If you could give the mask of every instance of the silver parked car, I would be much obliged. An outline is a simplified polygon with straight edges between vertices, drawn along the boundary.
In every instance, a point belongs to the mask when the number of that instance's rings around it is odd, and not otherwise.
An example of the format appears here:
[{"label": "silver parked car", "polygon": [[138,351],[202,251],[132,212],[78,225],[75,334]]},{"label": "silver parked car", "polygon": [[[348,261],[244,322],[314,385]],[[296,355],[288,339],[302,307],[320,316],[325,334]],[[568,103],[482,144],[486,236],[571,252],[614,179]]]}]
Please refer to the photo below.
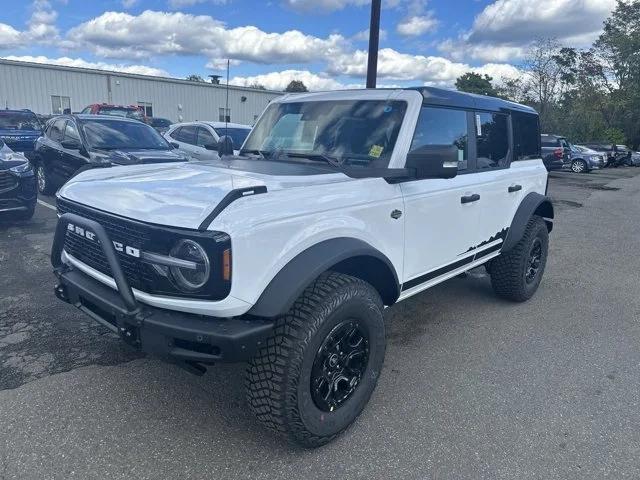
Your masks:
[{"label": "silver parked car", "polygon": [[234,153],[237,154],[249,133],[252,127],[240,124],[220,122],[197,121],[193,122],[181,123],[172,125],[164,135],[165,139],[179,148],[196,160],[218,159],[217,146],[221,137],[227,135],[233,140]]}]

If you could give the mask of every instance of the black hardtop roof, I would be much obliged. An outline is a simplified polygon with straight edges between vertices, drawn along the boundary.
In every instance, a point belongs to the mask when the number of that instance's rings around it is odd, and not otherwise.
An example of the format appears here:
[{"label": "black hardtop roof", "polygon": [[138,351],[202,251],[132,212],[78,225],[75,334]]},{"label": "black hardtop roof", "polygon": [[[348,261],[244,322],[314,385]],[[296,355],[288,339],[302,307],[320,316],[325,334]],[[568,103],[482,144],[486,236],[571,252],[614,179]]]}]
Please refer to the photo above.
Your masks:
[{"label": "black hardtop roof", "polygon": [[411,87],[410,89],[417,90],[423,95],[425,104],[463,108],[467,108],[490,111],[518,111],[537,115],[537,112],[531,107],[513,102],[494,97],[468,93],[454,90],[425,86],[423,87]]}]

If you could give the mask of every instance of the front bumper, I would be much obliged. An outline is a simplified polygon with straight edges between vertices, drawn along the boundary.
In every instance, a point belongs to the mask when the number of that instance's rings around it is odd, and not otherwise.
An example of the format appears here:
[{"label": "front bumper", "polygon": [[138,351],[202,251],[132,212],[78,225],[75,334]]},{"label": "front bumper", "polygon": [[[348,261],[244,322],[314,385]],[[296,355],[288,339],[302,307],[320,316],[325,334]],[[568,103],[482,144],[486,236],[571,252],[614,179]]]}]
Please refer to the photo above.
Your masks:
[{"label": "front bumper", "polygon": [[9,188],[0,189],[0,212],[25,212],[33,209],[37,200],[37,193],[36,180],[34,174],[28,175],[15,175],[15,184]]},{"label": "front bumper", "polygon": [[[54,291],[58,298],[75,306],[95,320],[120,335],[122,339],[135,348],[174,363],[185,363],[191,365],[246,361],[250,359],[272,333],[274,322],[270,320],[242,318],[215,318],[163,309],[141,304],[136,300],[123,272],[112,244],[105,231],[99,223],[68,213],[61,216],[56,231],[51,258],[58,281]],[[90,230],[96,234],[111,268],[117,288],[117,291],[62,262],[61,257],[68,222]]]}]

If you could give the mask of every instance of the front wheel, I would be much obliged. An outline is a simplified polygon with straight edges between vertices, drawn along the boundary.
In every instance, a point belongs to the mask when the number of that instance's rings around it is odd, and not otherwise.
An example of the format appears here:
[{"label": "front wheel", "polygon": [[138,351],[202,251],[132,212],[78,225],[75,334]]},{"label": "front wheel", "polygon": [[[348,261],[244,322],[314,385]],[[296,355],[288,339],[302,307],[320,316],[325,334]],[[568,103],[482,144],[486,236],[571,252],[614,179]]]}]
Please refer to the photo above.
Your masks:
[{"label": "front wheel", "polygon": [[587,166],[585,161],[581,160],[574,160],[571,165],[571,170],[575,173],[585,173],[588,171]]},{"label": "front wheel", "polygon": [[40,194],[45,195],[50,195],[55,193],[55,188],[46,169],[42,163],[38,163],[35,168],[36,177],[38,190]]},{"label": "front wheel", "polygon": [[385,333],[380,296],[371,285],[354,277],[329,271],[322,275],[307,288],[288,313],[277,320],[274,334],[252,360],[247,369],[246,383],[247,399],[251,409],[260,421],[270,428],[285,435],[294,442],[304,447],[313,448],[328,443],[350,426],[365,407],[375,387],[383,365],[385,350]]},{"label": "front wheel", "polygon": [[520,302],[525,301],[532,297],[539,285],[545,269],[548,253],[548,231],[544,220],[538,216],[532,216],[527,225],[522,239],[510,250],[500,255],[491,261],[490,274],[492,287],[498,296],[510,300]]}]

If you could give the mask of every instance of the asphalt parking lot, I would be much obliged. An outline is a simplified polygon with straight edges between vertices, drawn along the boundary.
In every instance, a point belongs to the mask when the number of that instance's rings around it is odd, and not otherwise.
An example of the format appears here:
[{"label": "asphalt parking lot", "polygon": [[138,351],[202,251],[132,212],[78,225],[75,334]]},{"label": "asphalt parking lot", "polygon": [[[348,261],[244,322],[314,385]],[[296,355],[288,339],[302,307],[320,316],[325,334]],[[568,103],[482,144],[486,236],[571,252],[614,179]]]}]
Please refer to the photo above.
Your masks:
[{"label": "asphalt parking lot", "polygon": [[640,264],[640,169],[624,168],[583,175],[552,173],[549,188],[557,210],[547,271],[537,295],[525,305],[496,300],[482,268],[447,282],[387,310],[388,346],[385,368],[371,402],[357,423],[335,442],[315,451],[298,450],[259,427],[244,404],[241,365],[218,365],[201,378],[131,351],[108,331],[54,298],[49,253],[56,217],[53,211],[40,204],[32,221],[0,226],[0,479],[209,478],[266,478],[565,479],[640,478],[640,297],[638,293]]}]

